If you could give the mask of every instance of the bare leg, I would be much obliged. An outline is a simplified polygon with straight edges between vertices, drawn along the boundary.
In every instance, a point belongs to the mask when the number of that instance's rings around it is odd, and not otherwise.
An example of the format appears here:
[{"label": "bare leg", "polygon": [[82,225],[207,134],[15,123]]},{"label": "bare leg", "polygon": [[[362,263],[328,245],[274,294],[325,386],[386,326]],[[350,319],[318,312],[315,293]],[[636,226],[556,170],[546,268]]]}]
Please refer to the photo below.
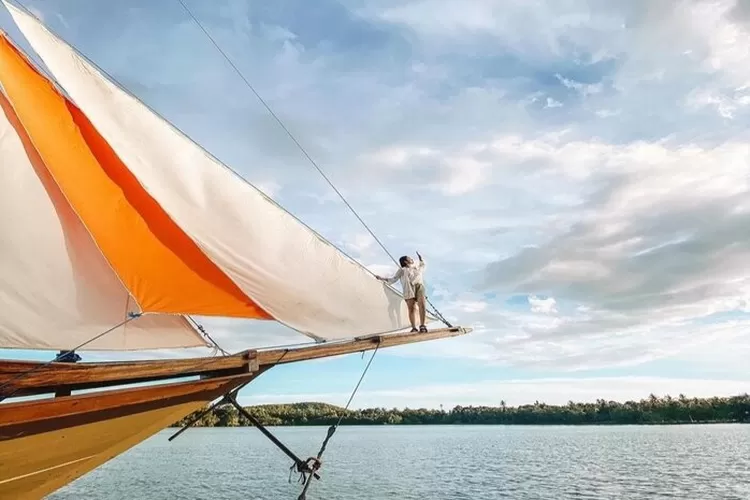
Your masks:
[{"label": "bare leg", "polygon": [[420,325],[419,332],[427,332],[425,324],[426,320],[426,297],[425,292],[424,285],[420,284],[415,287],[415,299],[419,307]]},{"label": "bare leg", "polygon": [[418,302],[419,302],[419,307],[420,325],[423,326],[425,325],[426,317],[426,302],[424,294],[420,294]]},{"label": "bare leg", "polygon": [[408,309],[410,322],[411,322],[412,328],[416,328],[416,299],[407,299],[406,301]]}]

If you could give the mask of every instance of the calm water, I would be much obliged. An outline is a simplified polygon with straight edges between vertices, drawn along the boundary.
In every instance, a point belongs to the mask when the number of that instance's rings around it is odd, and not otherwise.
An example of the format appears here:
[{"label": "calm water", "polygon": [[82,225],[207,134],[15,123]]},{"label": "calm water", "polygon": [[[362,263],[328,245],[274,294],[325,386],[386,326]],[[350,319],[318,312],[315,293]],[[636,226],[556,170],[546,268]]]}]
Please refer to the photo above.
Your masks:
[{"label": "calm water", "polygon": [[[619,427],[520,427],[486,426],[446,427],[341,427],[331,442],[324,458],[323,480],[313,483],[308,500],[411,499],[449,500],[468,499],[643,499],[647,498],[710,499],[750,499],[750,425],[715,425],[711,426]],[[78,499],[295,499],[300,490],[296,483],[288,484],[288,459],[253,428],[192,429],[170,444],[166,430],[48,498],[56,500]],[[326,428],[276,428],[275,433],[303,458],[316,453],[325,434]]]}]

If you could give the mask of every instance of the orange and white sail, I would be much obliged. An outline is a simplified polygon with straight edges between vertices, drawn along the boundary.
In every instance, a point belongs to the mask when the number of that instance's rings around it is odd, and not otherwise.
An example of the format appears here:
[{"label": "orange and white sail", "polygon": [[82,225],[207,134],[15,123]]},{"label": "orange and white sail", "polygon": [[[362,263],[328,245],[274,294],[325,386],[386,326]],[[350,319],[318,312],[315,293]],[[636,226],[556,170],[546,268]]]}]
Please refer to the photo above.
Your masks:
[{"label": "orange and white sail", "polygon": [[228,316],[275,320],[314,338],[329,340],[394,331],[408,327],[408,316],[403,298],[252,186],[117,85],[30,15],[4,2],[15,22],[75,105],[66,99],[9,44],[2,45],[0,81],[29,136],[59,186],[113,269],[144,312]]},{"label": "orange and white sail", "polygon": [[82,112],[54,88],[53,84],[37,71],[6,38],[0,39],[0,81],[22,125],[46,167],[112,267],[143,310],[153,313],[212,315],[266,318],[270,317],[241,292],[197,247],[171,220],[154,200],[143,189]]},{"label": "orange and white sail", "polygon": [[[8,348],[43,349],[70,349],[119,324],[128,318],[128,313],[138,313],[139,309],[108,264],[55,183],[4,94],[0,93],[0,186],[4,187],[0,203],[0,346]],[[105,350],[122,350],[206,346],[205,340],[180,316],[148,315],[133,320],[91,343],[87,348]]]}]

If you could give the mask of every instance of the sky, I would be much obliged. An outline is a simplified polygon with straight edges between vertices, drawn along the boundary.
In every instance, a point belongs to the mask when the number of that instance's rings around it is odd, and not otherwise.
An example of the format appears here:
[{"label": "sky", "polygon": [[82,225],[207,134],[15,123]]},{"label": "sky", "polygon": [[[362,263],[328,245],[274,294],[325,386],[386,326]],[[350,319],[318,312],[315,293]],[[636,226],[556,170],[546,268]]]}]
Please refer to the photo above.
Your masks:
[{"label": "sky", "polygon": [[[475,329],[467,336],[379,351],[352,407],[426,407],[580,401],[641,399],[652,393],[695,397],[744,393],[750,385],[750,141],[750,2],[739,0],[527,1],[265,0],[184,0],[199,20],[394,255],[422,253],[430,263],[426,276],[429,299],[454,323]],[[131,92],[351,256],[379,274],[395,271],[388,257],[284,133],[176,0],[146,1],[23,0],[23,5]],[[273,368],[239,394],[244,404],[311,401],[344,405],[370,356],[352,355]],[[307,340],[277,324],[202,318],[207,331],[228,351]],[[36,58],[2,7],[0,27]],[[48,359],[50,354],[3,351],[2,356]],[[181,356],[185,353],[158,352],[138,356]],[[85,360],[105,359],[92,352]]]}]

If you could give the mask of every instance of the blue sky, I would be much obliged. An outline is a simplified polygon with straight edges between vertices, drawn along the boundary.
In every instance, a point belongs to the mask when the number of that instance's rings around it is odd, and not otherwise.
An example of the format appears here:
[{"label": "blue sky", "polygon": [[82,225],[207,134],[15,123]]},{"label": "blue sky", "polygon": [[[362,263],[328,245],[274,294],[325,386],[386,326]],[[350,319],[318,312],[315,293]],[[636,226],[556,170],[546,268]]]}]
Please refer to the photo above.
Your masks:
[{"label": "blue sky", "polygon": [[[723,395],[747,391],[750,348],[750,146],[748,128],[750,101],[750,9],[733,1],[654,1],[608,2],[448,0],[395,1],[185,0],[228,54],[394,254],[421,252],[430,261],[428,289],[432,300],[452,321],[476,329],[470,336],[380,352],[353,406],[439,406],[581,400],[642,398],[650,394]],[[176,1],[27,1],[23,3],[124,86],[307,223],[376,272],[391,270],[387,257],[284,134]],[[355,355],[273,369],[241,394],[245,403],[319,400],[343,405],[367,360]],[[275,325],[213,319],[204,323],[223,346],[231,350],[305,340]],[[0,10],[0,27],[29,50],[5,11]],[[48,354],[5,351],[5,355],[48,359]],[[140,353],[141,357],[184,353]]]}]

